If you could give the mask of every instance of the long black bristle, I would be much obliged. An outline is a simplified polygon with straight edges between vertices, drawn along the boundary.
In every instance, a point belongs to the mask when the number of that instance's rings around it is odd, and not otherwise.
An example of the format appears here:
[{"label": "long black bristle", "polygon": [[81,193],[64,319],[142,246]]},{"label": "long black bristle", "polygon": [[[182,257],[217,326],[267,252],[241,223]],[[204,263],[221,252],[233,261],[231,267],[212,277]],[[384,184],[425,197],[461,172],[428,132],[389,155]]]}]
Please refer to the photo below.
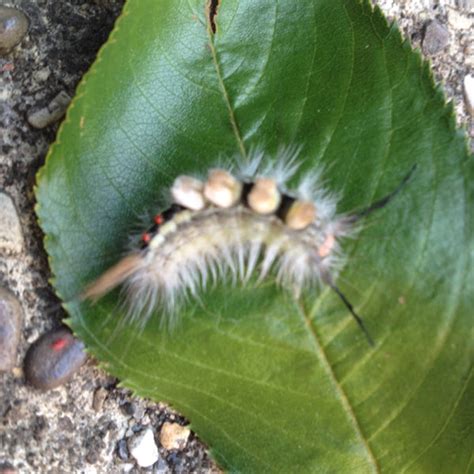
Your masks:
[{"label": "long black bristle", "polygon": [[402,189],[410,179],[412,175],[417,167],[415,163],[407,174],[402,180],[395,190],[379,200],[373,203],[366,208],[362,210],[348,216],[348,221],[352,223],[357,221],[369,215],[373,212],[384,207],[391,202]]},{"label": "long black bristle", "polygon": [[333,282],[328,282],[330,287],[339,297],[351,314],[356,321],[358,325],[365,335],[367,339],[369,344],[374,348],[375,344],[366,327],[364,323],[362,318],[356,313],[352,305],[347,298],[337,286]]}]

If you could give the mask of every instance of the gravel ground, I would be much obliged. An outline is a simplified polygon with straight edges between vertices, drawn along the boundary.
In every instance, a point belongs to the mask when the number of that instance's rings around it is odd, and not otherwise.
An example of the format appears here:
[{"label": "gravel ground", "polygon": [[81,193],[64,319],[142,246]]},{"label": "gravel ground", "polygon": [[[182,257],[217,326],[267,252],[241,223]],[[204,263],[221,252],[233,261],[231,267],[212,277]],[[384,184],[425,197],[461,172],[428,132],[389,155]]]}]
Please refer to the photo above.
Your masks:
[{"label": "gravel ground", "polygon": [[[124,0],[16,0],[4,4],[22,10],[29,19],[29,30],[19,45],[0,57],[0,286],[10,291],[8,298],[0,295],[0,316],[11,311],[23,319],[19,345],[13,360],[3,360],[0,349],[0,371],[3,363],[11,367],[0,376],[0,473],[7,473],[9,467],[21,473],[40,472],[197,472],[217,470],[210,460],[205,446],[191,433],[180,428],[187,421],[166,406],[132,398],[128,391],[117,387],[117,381],[96,368],[93,361],[87,362],[68,384],[46,392],[41,392],[25,385],[21,363],[28,348],[42,333],[59,326],[63,313],[48,283],[48,263],[42,244],[42,236],[35,219],[33,189],[35,173],[43,163],[48,147],[54,139],[62,109],[74,92],[76,85],[93,60],[99,47],[106,39]],[[431,59],[436,78],[444,83],[447,96],[454,101],[458,121],[474,136],[473,111],[469,109],[464,83],[467,75],[474,75],[474,0],[377,0],[378,4],[390,18],[398,21],[405,35]],[[140,468],[132,454],[141,440],[157,446],[153,467]],[[7,305],[14,294],[21,305]],[[146,434],[148,429],[152,430],[154,437]]]}]

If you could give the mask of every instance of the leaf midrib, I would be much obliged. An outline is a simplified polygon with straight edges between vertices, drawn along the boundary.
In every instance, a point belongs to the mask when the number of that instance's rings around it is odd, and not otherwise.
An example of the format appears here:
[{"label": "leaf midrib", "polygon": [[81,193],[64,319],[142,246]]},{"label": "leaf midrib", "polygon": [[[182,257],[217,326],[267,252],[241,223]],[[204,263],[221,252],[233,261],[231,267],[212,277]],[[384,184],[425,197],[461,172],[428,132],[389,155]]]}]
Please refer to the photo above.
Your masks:
[{"label": "leaf midrib", "polygon": [[209,15],[206,14],[207,32],[209,40],[209,46],[212,56],[212,60],[214,65],[219,86],[223,95],[223,98],[229,114],[229,118],[236,141],[240,152],[243,158],[247,159],[247,153],[234,112],[231,104],[229,95],[226,88],[220,66],[218,60],[217,53],[214,42],[215,35],[212,31]]},{"label": "leaf midrib", "polygon": [[367,454],[367,458],[373,472],[380,473],[380,468],[374,454],[371,449],[368,440],[364,434],[355,412],[347,395],[340,383],[325,351],[312,320],[308,315],[303,307],[297,301],[295,305],[303,320],[308,334],[313,343],[313,346],[320,362],[333,386],[344,412],[353,428],[353,429],[364,448]]}]

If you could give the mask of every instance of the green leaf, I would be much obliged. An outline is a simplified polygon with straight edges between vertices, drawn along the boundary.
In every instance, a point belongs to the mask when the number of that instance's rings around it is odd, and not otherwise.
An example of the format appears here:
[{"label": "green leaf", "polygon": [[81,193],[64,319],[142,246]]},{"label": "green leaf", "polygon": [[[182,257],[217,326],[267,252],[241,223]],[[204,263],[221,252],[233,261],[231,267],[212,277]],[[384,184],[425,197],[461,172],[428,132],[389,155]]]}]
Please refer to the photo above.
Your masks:
[{"label": "green leaf", "polygon": [[[472,407],[474,388],[472,377],[473,345],[474,167],[462,133],[456,130],[451,106],[445,105],[442,92],[434,86],[428,66],[403,42],[395,25],[389,26],[378,10],[352,0],[225,0],[218,6],[215,35],[210,28],[205,0],[129,0],[110,38],[80,86],[37,182],[38,212],[58,294],[69,302],[70,324],[99,360],[137,394],[170,403],[190,419],[194,430],[208,443],[218,463],[227,470],[250,472],[467,472],[473,470],[474,417]],[[394,189],[415,162],[419,165],[411,181],[391,204],[368,220],[357,238],[344,246],[349,261],[337,282],[364,318],[377,345],[372,350],[335,294],[326,290],[297,302],[270,281],[253,288],[220,287],[207,291],[202,302],[188,305],[175,332],[161,330],[157,314],[143,331],[120,324],[124,312],[116,291],[94,306],[79,305],[73,298],[91,281],[120,258],[137,217],[150,209],[179,173],[204,170],[220,156],[234,156],[240,161],[254,145],[273,152],[282,144],[302,145],[302,172],[323,165],[328,188],[341,194],[340,212],[362,208]]]}]

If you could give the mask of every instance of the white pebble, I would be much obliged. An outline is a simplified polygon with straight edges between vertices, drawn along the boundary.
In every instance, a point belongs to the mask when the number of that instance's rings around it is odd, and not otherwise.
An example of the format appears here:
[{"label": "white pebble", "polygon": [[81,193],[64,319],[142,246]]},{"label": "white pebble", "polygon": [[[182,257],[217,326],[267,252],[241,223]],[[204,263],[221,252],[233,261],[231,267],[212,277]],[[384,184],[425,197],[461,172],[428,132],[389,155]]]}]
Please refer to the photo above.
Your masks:
[{"label": "white pebble", "polygon": [[132,471],[135,466],[131,463],[124,463],[119,465],[120,471],[121,473],[126,474]]},{"label": "white pebble", "polygon": [[467,13],[461,12],[456,9],[452,8],[447,8],[448,18],[448,22],[453,29],[469,31],[472,27],[473,20],[469,17]]},{"label": "white pebble", "polygon": [[20,253],[23,247],[23,235],[18,215],[14,204],[11,198],[6,194],[0,192],[0,251],[7,252]]},{"label": "white pebble", "polygon": [[154,439],[154,435],[152,429],[148,428],[135,436],[129,440],[128,445],[130,453],[140,467],[148,467],[153,465],[158,460],[159,456],[158,449]]},{"label": "white pebble", "polygon": [[473,116],[474,116],[474,76],[470,75],[466,75],[464,79],[464,90],[465,100],[468,112]]},{"label": "white pebble", "polygon": [[44,128],[60,119],[64,115],[71,100],[70,96],[65,91],[61,91],[58,95],[54,97],[48,106],[36,111],[32,112],[28,115],[27,119],[31,126],[38,129]]}]

